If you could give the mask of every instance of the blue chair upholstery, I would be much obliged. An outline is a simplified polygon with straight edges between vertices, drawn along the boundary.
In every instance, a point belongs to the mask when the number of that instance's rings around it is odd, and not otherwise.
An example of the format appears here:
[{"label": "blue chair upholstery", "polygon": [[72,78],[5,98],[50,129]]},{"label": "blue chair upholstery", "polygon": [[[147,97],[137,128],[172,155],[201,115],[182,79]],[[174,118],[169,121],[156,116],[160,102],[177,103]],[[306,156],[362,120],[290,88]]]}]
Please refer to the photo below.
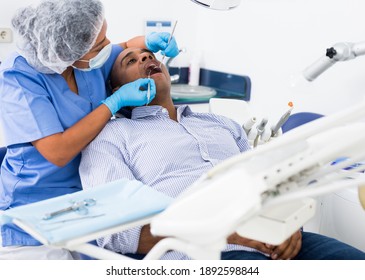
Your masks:
[{"label": "blue chair upholstery", "polygon": [[296,127],[306,123],[312,121],[321,117],[323,117],[323,115],[315,113],[309,112],[298,112],[300,113],[296,113],[292,114],[284,124],[282,127],[282,129],[283,133],[284,133]]},{"label": "blue chair upholstery", "polygon": [[0,166],[5,156],[7,148],[5,147],[0,147]]}]

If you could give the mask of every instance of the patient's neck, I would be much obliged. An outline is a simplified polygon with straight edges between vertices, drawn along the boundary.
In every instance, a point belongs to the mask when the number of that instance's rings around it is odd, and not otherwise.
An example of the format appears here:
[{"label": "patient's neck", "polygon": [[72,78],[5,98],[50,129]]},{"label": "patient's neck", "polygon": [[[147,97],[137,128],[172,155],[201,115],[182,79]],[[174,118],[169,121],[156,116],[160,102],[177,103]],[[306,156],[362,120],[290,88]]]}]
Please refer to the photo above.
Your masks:
[{"label": "patient's neck", "polygon": [[173,103],[171,98],[168,100],[164,100],[164,102],[160,102],[157,104],[167,109],[170,119],[177,121],[177,116],[176,109]]},{"label": "patient's neck", "polygon": [[169,88],[168,90],[159,90],[156,95],[155,97],[150,104],[151,105],[156,105],[161,106],[168,110],[169,116],[171,120],[177,121],[177,116],[176,109],[173,102],[171,96]]}]

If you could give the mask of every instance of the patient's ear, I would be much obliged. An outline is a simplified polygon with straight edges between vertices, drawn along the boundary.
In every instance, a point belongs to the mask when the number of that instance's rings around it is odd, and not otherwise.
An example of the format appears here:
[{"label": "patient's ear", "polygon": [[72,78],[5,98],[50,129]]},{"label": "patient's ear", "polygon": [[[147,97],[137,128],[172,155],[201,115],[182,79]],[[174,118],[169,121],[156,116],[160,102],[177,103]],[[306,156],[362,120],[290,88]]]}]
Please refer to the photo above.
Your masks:
[{"label": "patient's ear", "polygon": [[116,87],[112,89],[112,93],[113,93],[119,89],[121,87],[119,86]]}]

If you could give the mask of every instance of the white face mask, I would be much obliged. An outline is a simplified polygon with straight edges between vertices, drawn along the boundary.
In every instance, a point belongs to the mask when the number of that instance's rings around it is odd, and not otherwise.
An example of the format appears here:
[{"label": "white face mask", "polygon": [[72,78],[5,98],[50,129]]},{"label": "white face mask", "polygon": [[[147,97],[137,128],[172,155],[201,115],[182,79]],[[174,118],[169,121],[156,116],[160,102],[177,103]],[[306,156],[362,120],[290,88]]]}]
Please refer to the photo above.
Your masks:
[{"label": "white face mask", "polygon": [[108,59],[111,53],[112,49],[112,45],[111,43],[107,45],[97,54],[97,55],[89,60],[77,60],[83,62],[88,62],[89,64],[89,68],[78,68],[74,66],[72,66],[72,67],[81,71],[89,71],[102,67],[104,64]]}]

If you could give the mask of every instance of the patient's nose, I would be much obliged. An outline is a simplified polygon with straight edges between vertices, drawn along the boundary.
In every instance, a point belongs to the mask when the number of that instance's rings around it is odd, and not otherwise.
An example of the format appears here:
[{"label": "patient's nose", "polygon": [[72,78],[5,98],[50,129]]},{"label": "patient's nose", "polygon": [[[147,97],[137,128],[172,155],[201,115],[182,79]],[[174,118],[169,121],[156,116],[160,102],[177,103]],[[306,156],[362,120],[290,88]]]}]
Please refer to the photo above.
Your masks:
[{"label": "patient's nose", "polygon": [[145,62],[147,60],[152,60],[153,58],[152,54],[148,53],[142,53],[140,56],[140,60],[141,62]]}]

